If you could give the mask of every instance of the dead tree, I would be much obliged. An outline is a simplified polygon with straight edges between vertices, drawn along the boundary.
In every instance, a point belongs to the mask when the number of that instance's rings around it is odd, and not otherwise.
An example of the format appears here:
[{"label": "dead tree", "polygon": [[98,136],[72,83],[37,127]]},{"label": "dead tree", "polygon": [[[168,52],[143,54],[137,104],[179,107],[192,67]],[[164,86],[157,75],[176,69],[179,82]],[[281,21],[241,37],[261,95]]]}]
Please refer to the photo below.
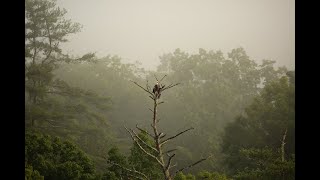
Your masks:
[{"label": "dead tree", "polygon": [[[286,141],[285,143],[287,134],[287,128],[286,128],[283,135],[281,141],[280,139],[281,143],[281,162],[285,162],[285,147]],[[285,174],[284,172],[280,173],[282,174],[282,179],[285,179]]]},{"label": "dead tree", "polygon": [[286,143],[285,142],[287,133],[287,129],[285,129],[285,131],[281,140],[281,161],[284,162],[285,160],[285,145]]},{"label": "dead tree", "polygon": [[[172,180],[177,173],[184,171],[196,165],[209,158],[210,156],[199,160],[193,163],[174,172],[171,171],[172,166],[173,167],[177,165],[172,165],[172,160],[176,154],[172,152],[178,149],[174,149],[165,151],[164,146],[175,138],[195,128],[191,127],[172,136],[165,139],[166,134],[159,131],[157,124],[159,123],[159,119],[157,115],[158,106],[165,102],[159,100],[162,93],[167,90],[180,84],[181,83],[171,84],[167,86],[160,84],[162,80],[166,77],[166,75],[159,81],[155,75],[157,83],[154,89],[152,90],[147,81],[146,87],[141,86],[136,82],[131,81],[139,87],[145,91],[153,101],[153,109],[149,109],[153,114],[152,123],[151,125],[153,133],[149,133],[149,132],[141,128],[136,125],[136,128],[141,132],[145,133],[152,138],[154,142],[154,146],[152,146],[143,141],[133,129],[128,129],[126,126],[125,128],[128,132],[133,140],[143,152],[155,160],[160,166],[162,170],[165,180]],[[148,179],[144,174],[135,172],[137,174],[141,174],[144,179]],[[142,144],[149,149],[149,151],[142,147]],[[156,152],[151,154],[150,151]]]}]

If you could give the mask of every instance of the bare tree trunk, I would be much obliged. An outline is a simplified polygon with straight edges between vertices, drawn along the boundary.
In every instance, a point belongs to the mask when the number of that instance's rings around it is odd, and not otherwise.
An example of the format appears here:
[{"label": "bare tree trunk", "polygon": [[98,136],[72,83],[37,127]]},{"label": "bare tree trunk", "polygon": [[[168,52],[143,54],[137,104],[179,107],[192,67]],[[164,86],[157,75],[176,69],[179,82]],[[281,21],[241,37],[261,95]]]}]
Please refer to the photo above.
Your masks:
[{"label": "bare tree trunk", "polygon": [[[146,89],[137,83],[133,82],[134,83],[150,95],[149,97],[154,101],[153,109],[148,109],[153,112],[153,117],[151,126],[153,130],[153,135],[142,129],[136,126],[137,129],[148,134],[149,136],[153,138],[155,144],[155,148],[151,146],[141,139],[135,131],[131,129],[125,128],[129,133],[132,139],[144,153],[156,160],[161,167],[165,180],[172,180],[176,174],[192,167],[207,159],[212,156],[202,159],[186,167],[184,167],[173,173],[170,172],[170,169],[176,165],[171,165],[172,158],[176,155],[174,154],[168,154],[178,149],[173,149],[168,151],[164,151],[163,146],[168,142],[182,134],[195,128],[190,128],[181,132],[180,132],[175,135],[170,137],[163,140],[165,134],[159,132],[157,125],[159,121],[157,117],[157,106],[165,102],[158,102],[162,92],[179,84],[179,83],[175,84],[171,84],[168,86],[163,85],[157,86],[166,75],[159,81],[155,76],[158,83],[155,87],[152,92],[150,87],[147,82]],[[147,146],[149,149],[154,151],[158,155],[154,155],[141,146],[141,143]],[[143,173],[139,172],[138,173],[144,176],[144,178],[148,179]],[[168,160],[165,160],[164,155],[168,156]],[[131,170],[126,170],[129,171]]]},{"label": "bare tree trunk", "polygon": [[162,149],[160,145],[160,134],[158,133],[157,124],[157,112],[158,100],[157,95],[155,95],[154,102],[153,119],[152,127],[154,131],[154,139],[156,146],[157,151],[158,149],[159,155],[159,159],[162,164],[162,170],[166,180],[171,180],[171,176],[169,170],[170,169],[166,167],[164,160]]},{"label": "bare tree trunk", "polygon": [[287,133],[287,129],[286,128],[281,142],[281,161],[284,162],[285,160],[285,143],[286,145],[285,141]]},{"label": "bare tree trunk", "polygon": [[[287,128],[286,128],[281,141],[281,161],[284,162],[285,162],[285,144],[287,143],[285,143],[287,132]],[[285,178],[285,174],[286,173],[282,172],[282,179],[284,180]]]},{"label": "bare tree trunk", "polygon": [[[37,97],[35,93],[34,92],[32,99],[32,103],[30,105],[31,107],[36,105],[37,101]],[[31,122],[31,126],[34,127],[34,123],[35,119],[31,114],[32,114],[30,111]]]}]

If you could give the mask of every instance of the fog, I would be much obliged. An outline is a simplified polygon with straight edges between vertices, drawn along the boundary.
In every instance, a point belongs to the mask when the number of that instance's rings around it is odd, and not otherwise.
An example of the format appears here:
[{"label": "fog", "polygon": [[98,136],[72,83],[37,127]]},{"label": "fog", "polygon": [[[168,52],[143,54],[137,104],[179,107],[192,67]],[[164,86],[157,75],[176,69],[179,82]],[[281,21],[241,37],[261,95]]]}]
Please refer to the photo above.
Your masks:
[{"label": "fog", "polygon": [[[295,42],[294,1],[276,0],[147,0],[25,0],[25,179],[85,179],[105,180],[136,179],[151,180],[208,179],[225,180],[262,179],[278,179],[295,180]],[[58,9],[63,7],[67,12]]]},{"label": "fog", "polygon": [[235,48],[243,47],[251,58],[259,61],[266,59],[276,60],[278,65],[294,69],[295,65],[295,24],[294,20],[295,4],[293,0],[187,0],[134,0],[58,0],[58,5],[68,11],[66,17],[82,24],[83,28],[81,32],[71,36],[68,43],[63,45],[63,49],[70,54],[79,55],[89,52],[96,52],[99,57],[110,54],[121,56],[125,62],[140,61],[144,67],[154,70],[159,63],[159,56],[165,53],[172,52],[177,48],[192,53],[197,53],[199,48],[210,50],[220,50],[225,53]]}]

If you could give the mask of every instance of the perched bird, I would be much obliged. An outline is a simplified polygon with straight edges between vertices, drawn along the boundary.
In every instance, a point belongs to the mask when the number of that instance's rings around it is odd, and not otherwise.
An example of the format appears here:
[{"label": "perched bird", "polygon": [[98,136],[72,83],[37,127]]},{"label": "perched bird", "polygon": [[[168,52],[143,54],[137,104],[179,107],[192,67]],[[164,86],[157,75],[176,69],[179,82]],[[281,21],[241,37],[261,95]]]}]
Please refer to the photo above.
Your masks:
[{"label": "perched bird", "polygon": [[155,94],[157,98],[160,98],[161,94],[160,91],[161,93],[161,85],[160,87],[158,80],[153,89],[153,93]]},{"label": "perched bird", "polygon": [[155,94],[160,88],[160,87],[158,80],[153,89],[153,93]]}]

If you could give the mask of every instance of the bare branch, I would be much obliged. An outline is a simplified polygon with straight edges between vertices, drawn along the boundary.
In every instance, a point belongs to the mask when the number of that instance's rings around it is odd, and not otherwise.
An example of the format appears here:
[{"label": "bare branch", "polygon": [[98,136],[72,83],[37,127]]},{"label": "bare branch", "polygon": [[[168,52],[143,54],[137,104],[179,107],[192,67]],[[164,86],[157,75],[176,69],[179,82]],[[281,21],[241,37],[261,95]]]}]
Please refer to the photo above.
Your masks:
[{"label": "bare branch", "polygon": [[160,81],[158,82],[160,83],[167,75],[164,75]]},{"label": "bare branch", "polygon": [[165,102],[163,101],[161,102],[160,102],[156,105],[159,105]]},{"label": "bare branch", "polygon": [[[143,179],[141,180],[149,179],[146,175],[138,171],[129,169],[118,164],[109,160],[106,161],[111,164],[121,168],[127,171],[132,172],[137,174],[142,175],[145,179],[141,178],[141,177],[134,176],[134,177],[138,178],[139,179]],[[131,173],[131,176],[133,176],[133,175]]]},{"label": "bare branch", "polygon": [[165,168],[168,170],[170,167],[172,158],[176,155],[174,154],[170,156],[168,160],[167,166]]},{"label": "bare branch", "polygon": [[285,141],[287,133],[287,128],[286,128],[284,133],[283,136],[282,140],[281,141],[281,161],[284,162],[285,160],[285,143],[286,145]]},{"label": "bare branch", "polygon": [[150,94],[153,95],[151,92],[144,88],[142,86],[135,82],[131,80],[129,80],[138,86],[145,91]]},{"label": "bare branch", "polygon": [[175,164],[169,167],[170,170],[171,168],[177,166],[177,163],[175,163]]},{"label": "bare branch", "polygon": [[142,132],[146,133],[147,134],[151,137],[153,138],[155,137],[148,132],[149,131],[144,130],[139,127],[138,126],[136,123],[136,128]]},{"label": "bare branch", "polygon": [[148,144],[144,141],[132,130],[131,131],[133,134],[134,132],[135,137],[138,139],[145,145],[156,152],[159,153],[159,151],[153,147]]},{"label": "bare branch", "polygon": [[162,89],[161,91],[163,91],[178,85],[181,83],[177,83],[173,85],[171,84],[167,87]]},{"label": "bare branch", "polygon": [[160,135],[159,139],[160,137],[160,139],[165,137],[167,135],[165,134],[161,134],[163,135]]},{"label": "bare branch", "polygon": [[168,138],[160,143],[160,147],[161,146],[170,140],[175,138],[180,135],[190,130],[195,129],[192,127],[179,133],[174,136]]},{"label": "bare branch", "polygon": [[172,149],[167,151],[164,153],[169,153],[177,150],[179,149]]},{"label": "bare branch", "polygon": [[155,79],[159,82],[155,74],[154,75]]},{"label": "bare branch", "polygon": [[149,92],[151,89],[148,83],[148,81],[147,79],[146,87]]},{"label": "bare branch", "polygon": [[157,137],[159,137],[163,135],[165,133],[160,132],[162,133],[157,134]]},{"label": "bare branch", "polygon": [[136,143],[138,146],[144,153],[153,158],[162,166],[163,166],[162,162],[156,157],[145,150],[140,144],[134,137],[130,131],[124,126],[125,128],[129,133],[134,142],[136,142]]},{"label": "bare branch", "polygon": [[190,168],[202,162],[203,161],[207,160],[207,159],[212,157],[212,155],[211,155],[206,158],[201,159],[198,161],[197,161],[194,163],[188,166],[182,168],[175,172],[175,175],[178,173]]},{"label": "bare branch", "polygon": [[154,97],[152,96],[148,96],[153,100],[154,100]]},{"label": "bare branch", "polygon": [[152,112],[154,112],[151,108],[147,108]]},{"label": "bare branch", "polygon": [[[173,83],[172,83],[168,86],[167,87],[167,88],[173,85]],[[161,89],[164,90],[166,88]]]}]

